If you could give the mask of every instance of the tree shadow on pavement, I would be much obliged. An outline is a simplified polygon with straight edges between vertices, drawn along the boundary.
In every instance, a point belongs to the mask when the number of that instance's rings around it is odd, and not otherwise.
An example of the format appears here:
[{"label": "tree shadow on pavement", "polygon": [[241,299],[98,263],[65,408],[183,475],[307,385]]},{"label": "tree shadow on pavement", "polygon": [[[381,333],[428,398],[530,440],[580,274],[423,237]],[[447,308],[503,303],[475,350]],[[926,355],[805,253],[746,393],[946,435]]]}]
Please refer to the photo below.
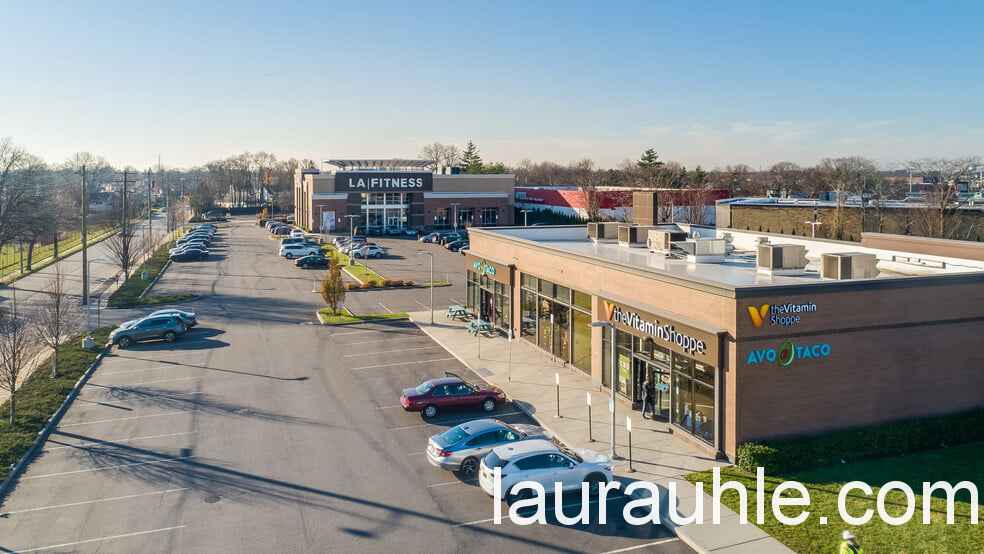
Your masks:
[{"label": "tree shadow on pavement", "polygon": [[[126,479],[156,487],[185,488],[191,497],[205,503],[230,502],[253,504],[264,503],[302,506],[357,518],[374,524],[372,529],[366,530],[347,527],[339,528],[345,533],[367,539],[378,539],[382,535],[401,529],[423,530],[419,524],[436,524],[451,527],[462,524],[443,516],[364,498],[238,470],[218,460],[195,456],[191,453],[155,451],[63,431],[56,431],[49,440],[70,439],[93,444],[89,446],[80,446],[91,469],[110,471],[115,480]],[[581,551],[562,545],[521,536],[482,526],[467,526],[456,530],[506,540],[544,551],[571,554]]]}]

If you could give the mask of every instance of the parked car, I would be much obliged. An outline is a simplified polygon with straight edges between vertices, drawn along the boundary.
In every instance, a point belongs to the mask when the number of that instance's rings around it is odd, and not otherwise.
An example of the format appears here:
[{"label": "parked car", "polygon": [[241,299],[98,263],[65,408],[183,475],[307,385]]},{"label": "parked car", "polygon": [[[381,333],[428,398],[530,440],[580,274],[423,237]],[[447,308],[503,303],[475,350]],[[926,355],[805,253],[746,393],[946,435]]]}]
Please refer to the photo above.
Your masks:
[{"label": "parked car", "polygon": [[457,252],[463,249],[467,249],[470,245],[468,239],[460,239],[462,240],[455,241],[446,245],[445,248],[453,252]]},{"label": "parked car", "polygon": [[428,442],[427,455],[429,462],[436,467],[459,472],[467,477],[473,477],[477,471],[481,460],[496,447],[518,441],[538,438],[549,439],[549,434],[541,427],[525,424],[509,424],[496,419],[478,419],[461,424],[431,437]]},{"label": "parked car", "polygon": [[162,339],[168,342],[173,342],[181,335],[187,331],[187,327],[175,316],[166,315],[166,316],[147,317],[140,320],[135,324],[125,328],[119,327],[110,333],[110,340],[112,344],[125,348],[135,342],[146,340]]},{"label": "parked car", "polygon": [[429,419],[438,415],[441,410],[461,408],[470,409],[479,408],[488,413],[494,411],[498,405],[506,400],[505,394],[501,389],[469,384],[459,376],[451,372],[447,372],[445,377],[425,381],[416,387],[403,390],[400,399],[400,403],[404,410],[414,412],[421,412],[424,417]]},{"label": "parked car", "polygon": [[291,244],[302,244],[313,245],[317,246],[317,243],[308,239],[302,238],[293,238],[289,237],[287,238],[281,239],[280,246]]},{"label": "parked car", "polygon": [[353,241],[340,248],[340,252],[351,255],[353,251],[362,248],[366,246],[378,246],[374,243],[362,242],[357,241]]},{"label": "parked car", "polygon": [[288,259],[292,259],[314,254],[320,253],[321,251],[319,247],[314,245],[300,244],[289,244],[281,246],[279,251],[279,255]]},{"label": "parked car", "polygon": [[305,235],[304,231],[299,229],[295,229],[290,232],[290,237],[293,238],[301,238],[303,239]]},{"label": "parked car", "polygon": [[208,240],[201,239],[195,238],[197,239],[192,239],[178,243],[170,250],[177,250],[185,248],[192,247],[206,248],[209,244]]},{"label": "parked car", "polygon": [[180,245],[186,243],[194,241],[210,242],[214,236],[204,233],[191,233],[193,234],[186,235],[176,240],[175,243]]},{"label": "parked car", "polygon": [[191,248],[170,254],[170,259],[177,262],[192,261],[202,259],[208,256],[209,251],[195,248]]},{"label": "parked car", "polygon": [[386,251],[378,245],[369,244],[353,249],[351,253],[353,258],[377,258],[385,255]]},{"label": "parked car", "polygon": [[310,268],[328,268],[331,260],[322,254],[311,254],[297,259],[295,262],[295,266],[305,269]]},{"label": "parked car", "polygon": [[613,463],[608,457],[586,449],[570,450],[562,448],[550,441],[542,439],[526,440],[495,447],[480,463],[479,484],[488,495],[494,495],[494,481],[493,470],[499,467],[501,474],[501,490],[508,504],[534,494],[527,488],[515,496],[508,492],[513,485],[521,481],[532,481],[540,483],[548,493],[555,490],[555,483],[561,483],[562,491],[579,490],[582,483],[587,483],[595,491],[613,479]]},{"label": "parked car", "polygon": [[170,309],[164,309],[153,312],[146,317],[153,317],[170,316],[177,317],[186,327],[190,328],[196,326],[198,322],[196,313],[172,308]]},{"label": "parked car", "polygon": [[438,244],[445,246],[450,243],[459,240],[467,239],[468,237],[467,232],[451,232],[444,235],[438,240]]},{"label": "parked car", "polygon": [[418,240],[425,243],[434,243],[439,239],[440,235],[438,232],[432,232],[421,235]]},{"label": "parked car", "polygon": [[290,235],[290,227],[286,225],[276,226],[272,231],[272,234],[277,235]]}]

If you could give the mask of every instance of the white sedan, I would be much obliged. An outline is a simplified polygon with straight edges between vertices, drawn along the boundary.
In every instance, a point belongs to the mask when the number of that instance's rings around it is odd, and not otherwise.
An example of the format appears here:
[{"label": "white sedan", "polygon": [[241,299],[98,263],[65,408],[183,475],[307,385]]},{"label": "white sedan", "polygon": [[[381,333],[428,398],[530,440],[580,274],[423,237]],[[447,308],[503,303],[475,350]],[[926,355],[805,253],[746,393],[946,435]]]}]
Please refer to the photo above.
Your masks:
[{"label": "white sedan", "polygon": [[523,481],[538,482],[548,494],[554,492],[556,483],[560,483],[562,491],[580,490],[582,483],[586,483],[595,491],[604,483],[610,482],[613,478],[613,463],[608,457],[587,449],[571,450],[563,449],[549,440],[535,439],[516,442],[494,448],[482,461],[479,474],[480,487],[490,496],[494,496],[494,468],[498,467],[501,472],[501,493],[508,502],[532,496],[533,490],[525,489],[514,495],[510,493],[511,486]]},{"label": "white sedan", "polygon": [[305,234],[303,230],[296,229],[290,232],[290,238],[304,238]]}]

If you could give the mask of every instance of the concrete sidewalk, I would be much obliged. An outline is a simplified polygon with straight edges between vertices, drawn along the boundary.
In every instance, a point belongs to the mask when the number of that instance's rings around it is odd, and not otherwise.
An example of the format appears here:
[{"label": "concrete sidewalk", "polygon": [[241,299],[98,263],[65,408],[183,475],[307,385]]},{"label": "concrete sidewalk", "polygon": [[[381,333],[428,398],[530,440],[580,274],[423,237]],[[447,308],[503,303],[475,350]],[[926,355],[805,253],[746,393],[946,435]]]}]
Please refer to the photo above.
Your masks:
[{"label": "concrete sidewalk", "polygon": [[[492,384],[503,389],[518,408],[528,413],[570,447],[591,449],[604,453],[609,451],[611,422],[608,393],[592,384],[590,376],[570,365],[566,365],[524,340],[513,340],[511,346],[504,337],[476,337],[468,334],[465,323],[448,319],[442,311],[435,311],[434,325],[430,325],[430,311],[410,313],[411,318],[420,328],[472,370]],[[674,437],[669,424],[644,418],[627,403],[619,400],[616,404],[616,455],[625,459],[628,454],[627,415],[632,419],[632,455],[634,472],[629,473],[628,460],[618,459],[616,466],[616,474],[653,481],[664,488],[676,481],[679,495],[678,513],[685,517],[692,514],[698,501],[703,504],[705,523],[680,526],[673,530],[696,551],[735,554],[748,552],[765,553],[789,553],[789,549],[752,524],[740,525],[737,514],[723,506],[720,525],[711,524],[711,498],[707,493],[696,499],[694,487],[683,478],[686,474],[728,464],[714,459],[680,438]],[[587,405],[587,394],[591,395],[592,411],[589,423]],[[559,418],[556,380],[560,376]]]}]

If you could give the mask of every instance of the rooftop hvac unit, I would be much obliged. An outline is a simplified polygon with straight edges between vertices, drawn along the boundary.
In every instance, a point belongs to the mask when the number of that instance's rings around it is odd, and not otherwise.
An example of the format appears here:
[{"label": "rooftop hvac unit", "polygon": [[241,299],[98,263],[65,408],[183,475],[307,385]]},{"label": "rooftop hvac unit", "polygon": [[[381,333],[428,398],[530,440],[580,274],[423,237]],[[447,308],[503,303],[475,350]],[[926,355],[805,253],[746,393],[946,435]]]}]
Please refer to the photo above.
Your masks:
[{"label": "rooftop hvac unit", "polygon": [[687,240],[674,243],[674,246],[678,247],[687,253],[687,261],[691,263],[719,263],[725,261],[726,249],[726,243],[724,239],[698,239],[696,240]]},{"label": "rooftop hvac unit", "polygon": [[637,247],[647,247],[648,232],[657,228],[653,226],[629,225],[623,224],[618,226],[618,242],[620,246]]},{"label": "rooftop hvac unit", "polygon": [[648,231],[647,244],[648,249],[653,252],[670,253],[673,243],[686,240],[687,236],[687,232],[662,230],[657,229]]},{"label": "rooftop hvac unit", "polygon": [[618,236],[618,232],[619,222],[592,222],[588,224],[588,235],[591,240],[595,242],[613,242],[617,240]]},{"label": "rooftop hvac unit", "polygon": [[840,280],[873,278],[878,276],[877,257],[873,254],[849,252],[847,253],[826,253],[821,255],[821,277],[825,279],[835,279]]},{"label": "rooftop hvac unit", "polygon": [[758,245],[756,266],[759,272],[771,275],[794,274],[804,273],[807,263],[805,246],[794,244],[779,244],[765,243]]}]

